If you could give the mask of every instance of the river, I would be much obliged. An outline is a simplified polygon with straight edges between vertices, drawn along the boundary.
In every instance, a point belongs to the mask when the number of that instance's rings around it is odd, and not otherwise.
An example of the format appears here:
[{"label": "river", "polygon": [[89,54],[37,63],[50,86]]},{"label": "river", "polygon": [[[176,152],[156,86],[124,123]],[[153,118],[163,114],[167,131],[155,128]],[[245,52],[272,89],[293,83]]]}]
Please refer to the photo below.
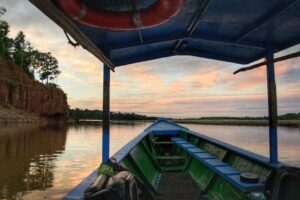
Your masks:
[{"label": "river", "polygon": [[[89,125],[51,126],[25,125],[0,125],[0,199],[61,199],[69,190],[75,186],[99,165],[101,158],[101,127]],[[206,135],[257,153],[268,156],[268,128],[264,126],[226,126],[186,124],[185,126]],[[281,161],[290,165],[300,167],[300,127],[278,127],[279,157]],[[111,155],[142,131],[151,123],[147,122],[136,122],[138,123],[114,124],[111,127]]]}]

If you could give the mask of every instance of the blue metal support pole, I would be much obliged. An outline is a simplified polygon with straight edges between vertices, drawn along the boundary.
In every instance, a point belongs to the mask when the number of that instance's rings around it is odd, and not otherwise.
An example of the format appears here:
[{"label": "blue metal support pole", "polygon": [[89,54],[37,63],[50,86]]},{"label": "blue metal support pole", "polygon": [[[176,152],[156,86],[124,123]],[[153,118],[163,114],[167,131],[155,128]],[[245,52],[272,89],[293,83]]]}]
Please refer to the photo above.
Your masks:
[{"label": "blue metal support pole", "polygon": [[269,45],[267,51],[266,62],[267,60],[267,73],[268,103],[269,124],[269,144],[270,162],[275,165],[278,163],[277,136],[277,101],[275,73],[273,58],[274,59],[273,49],[271,45]]},{"label": "blue metal support pole", "polygon": [[109,125],[110,119],[110,68],[106,65],[104,65],[103,68],[103,122],[102,129],[103,127],[102,144],[102,161],[103,163],[109,160],[109,148],[110,138],[109,140],[110,134],[110,123]]}]

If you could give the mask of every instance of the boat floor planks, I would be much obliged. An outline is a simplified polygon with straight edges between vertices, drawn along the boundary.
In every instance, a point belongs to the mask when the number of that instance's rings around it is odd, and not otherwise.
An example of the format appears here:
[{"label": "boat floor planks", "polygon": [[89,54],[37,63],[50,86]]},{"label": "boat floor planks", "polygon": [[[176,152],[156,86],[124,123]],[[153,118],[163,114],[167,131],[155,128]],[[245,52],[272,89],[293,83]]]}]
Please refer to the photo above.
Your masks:
[{"label": "boat floor planks", "polygon": [[162,174],[162,176],[161,181],[158,189],[159,195],[154,199],[157,200],[201,200],[201,192],[197,187],[195,183],[189,175],[189,174],[174,173],[168,172],[166,172]]}]

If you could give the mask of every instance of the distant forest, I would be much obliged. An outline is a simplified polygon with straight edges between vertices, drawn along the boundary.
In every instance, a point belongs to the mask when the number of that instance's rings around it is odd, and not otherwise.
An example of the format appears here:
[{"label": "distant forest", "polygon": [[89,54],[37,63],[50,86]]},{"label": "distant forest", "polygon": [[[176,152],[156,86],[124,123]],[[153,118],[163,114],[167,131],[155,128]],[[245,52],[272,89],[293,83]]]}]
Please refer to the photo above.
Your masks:
[{"label": "distant forest", "polygon": [[[75,108],[77,109],[70,109],[69,112],[69,118],[76,121],[81,119],[84,120],[102,120],[103,118],[103,112],[99,110],[95,110],[81,109]],[[148,116],[131,113],[111,112],[110,116],[111,120],[155,120],[159,117],[150,117]],[[268,118],[266,117],[202,117],[198,118],[186,118],[183,120],[265,120]],[[300,113],[289,113],[282,115],[278,116],[279,121],[280,120],[300,120]]]},{"label": "distant forest", "polygon": [[[77,109],[70,109],[69,112],[69,118],[74,120],[77,121],[81,119],[84,120],[88,120],[86,119],[93,120],[102,120],[103,118],[103,112],[99,110],[95,110],[81,109],[75,108]],[[110,119],[113,120],[155,120],[158,118],[156,117],[150,117],[133,113],[127,113],[115,112],[111,112]]]},{"label": "distant forest", "polygon": [[[267,117],[202,117],[198,118],[186,118],[186,120],[266,120],[269,118]],[[280,120],[300,120],[300,113],[286,113],[288,114],[279,115],[278,118]]]}]

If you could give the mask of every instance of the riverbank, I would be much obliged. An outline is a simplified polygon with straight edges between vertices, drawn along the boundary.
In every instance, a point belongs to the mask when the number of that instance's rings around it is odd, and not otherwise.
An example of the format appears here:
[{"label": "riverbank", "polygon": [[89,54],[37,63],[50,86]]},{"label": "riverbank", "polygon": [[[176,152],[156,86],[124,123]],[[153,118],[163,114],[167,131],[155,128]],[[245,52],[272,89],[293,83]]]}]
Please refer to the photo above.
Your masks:
[{"label": "riverbank", "polygon": [[22,110],[17,109],[10,106],[1,106],[0,104],[0,124],[4,124],[19,123],[39,123],[42,121],[40,117],[34,114],[26,112]]},{"label": "riverbank", "polygon": [[[195,124],[214,125],[232,125],[255,126],[267,126],[268,124],[268,120],[192,120],[178,119],[174,119],[176,120],[171,120],[177,123],[190,124]],[[300,120],[278,120],[278,126],[300,126]]]},{"label": "riverbank", "polygon": [[[176,123],[187,124],[193,124],[214,125],[225,125],[244,126],[267,126],[269,121],[265,120],[196,120],[176,119],[175,119],[170,120]],[[102,124],[102,120],[81,120],[77,122],[73,120],[69,120],[68,123],[71,124],[93,125],[100,125]],[[154,120],[111,120],[111,124],[134,124],[142,122],[154,122]],[[278,126],[296,126],[300,127],[300,120],[279,120],[278,122]]]}]

